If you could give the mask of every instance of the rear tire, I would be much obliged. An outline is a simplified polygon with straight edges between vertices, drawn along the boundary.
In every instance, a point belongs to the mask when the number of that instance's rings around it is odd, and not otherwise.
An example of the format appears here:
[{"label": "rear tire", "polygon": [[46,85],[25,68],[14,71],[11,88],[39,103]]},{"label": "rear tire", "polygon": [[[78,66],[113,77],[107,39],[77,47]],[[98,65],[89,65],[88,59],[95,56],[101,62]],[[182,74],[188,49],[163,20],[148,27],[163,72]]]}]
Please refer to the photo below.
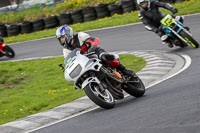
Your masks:
[{"label": "rear tire", "polygon": [[135,78],[134,79],[134,83],[129,83],[124,85],[123,90],[132,96],[137,97],[142,97],[144,94],[146,90],[145,91],[145,87],[143,83],[139,77]]},{"label": "rear tire", "polygon": [[96,82],[92,82],[88,84],[84,89],[85,92],[88,97],[96,104],[101,107],[106,109],[110,109],[114,107],[115,105],[115,100],[113,96],[111,94],[107,89],[103,88],[103,90],[106,90],[102,92],[99,88],[100,88],[99,84],[95,83]]},{"label": "rear tire", "polygon": [[187,33],[186,32],[182,30],[180,33],[181,36],[186,40],[187,40],[187,41],[191,46],[195,48],[199,48],[199,43],[192,37]]},{"label": "rear tire", "polygon": [[15,57],[15,53],[13,49],[11,47],[7,46],[3,49],[5,50],[3,51],[7,53],[5,55],[10,58],[14,58]]}]

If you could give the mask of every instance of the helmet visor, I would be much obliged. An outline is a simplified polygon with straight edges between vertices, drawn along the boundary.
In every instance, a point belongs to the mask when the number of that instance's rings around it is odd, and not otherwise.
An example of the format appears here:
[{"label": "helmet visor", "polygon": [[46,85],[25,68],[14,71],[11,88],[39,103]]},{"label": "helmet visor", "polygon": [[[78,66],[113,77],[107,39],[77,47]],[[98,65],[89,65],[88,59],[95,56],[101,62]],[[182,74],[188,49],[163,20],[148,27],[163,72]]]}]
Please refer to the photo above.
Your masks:
[{"label": "helmet visor", "polygon": [[148,4],[148,3],[149,2],[145,1],[141,3],[140,2],[140,6],[143,8],[147,8]]},{"label": "helmet visor", "polygon": [[65,35],[64,35],[59,38],[57,39],[60,41],[61,45],[66,46],[70,46],[70,44],[72,37]]}]

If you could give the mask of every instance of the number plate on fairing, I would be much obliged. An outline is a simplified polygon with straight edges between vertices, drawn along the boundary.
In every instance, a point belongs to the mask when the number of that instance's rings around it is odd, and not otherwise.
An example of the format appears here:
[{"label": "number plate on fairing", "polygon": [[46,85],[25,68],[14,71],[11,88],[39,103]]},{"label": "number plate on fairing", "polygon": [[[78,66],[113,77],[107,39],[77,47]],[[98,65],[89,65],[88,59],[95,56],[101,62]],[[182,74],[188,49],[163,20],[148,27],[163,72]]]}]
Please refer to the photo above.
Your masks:
[{"label": "number plate on fairing", "polygon": [[172,18],[172,16],[168,14],[168,15],[165,16],[160,22],[164,25],[168,27],[176,21]]}]

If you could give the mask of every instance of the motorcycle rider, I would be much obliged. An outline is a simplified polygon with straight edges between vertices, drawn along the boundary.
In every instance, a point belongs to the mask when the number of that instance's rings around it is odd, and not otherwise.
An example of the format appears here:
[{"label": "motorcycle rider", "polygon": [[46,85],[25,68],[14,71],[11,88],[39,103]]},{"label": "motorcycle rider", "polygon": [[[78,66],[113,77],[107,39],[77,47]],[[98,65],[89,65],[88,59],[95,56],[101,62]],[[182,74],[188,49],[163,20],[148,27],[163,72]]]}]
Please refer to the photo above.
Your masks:
[{"label": "motorcycle rider", "polygon": [[60,43],[63,47],[63,52],[65,59],[69,53],[76,48],[80,48],[82,53],[88,52],[92,50],[92,51],[94,50],[98,57],[98,58],[112,67],[115,68],[120,71],[125,75],[132,76],[132,78],[135,74],[136,73],[131,70],[129,70],[116,59],[114,55],[108,53],[103,49],[99,47],[98,46],[99,40],[100,39],[91,37],[90,35],[84,32],[79,32],[76,34],[73,33],[73,29],[67,25],[62,25],[64,26],[60,26],[56,31],[56,36]]},{"label": "motorcycle rider", "polygon": [[[165,14],[160,11],[159,8],[161,7],[169,10],[174,14],[178,12],[178,10],[168,3],[164,3],[156,0],[137,0],[137,5],[138,5],[140,9],[139,17],[145,26],[146,29],[154,32],[160,36],[163,44],[167,44],[169,47],[173,47],[173,44],[169,43],[168,38],[168,37],[160,27],[161,25],[160,21],[165,17]],[[179,20],[182,24],[183,23],[184,17],[182,16],[175,16],[175,19]]]}]

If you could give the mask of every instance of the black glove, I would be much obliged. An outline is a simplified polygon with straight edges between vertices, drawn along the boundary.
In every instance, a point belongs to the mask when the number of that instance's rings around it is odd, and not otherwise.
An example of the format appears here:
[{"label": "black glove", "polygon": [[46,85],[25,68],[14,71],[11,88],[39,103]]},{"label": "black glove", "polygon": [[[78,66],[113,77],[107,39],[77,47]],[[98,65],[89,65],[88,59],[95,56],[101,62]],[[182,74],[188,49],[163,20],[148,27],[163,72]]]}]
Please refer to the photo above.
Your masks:
[{"label": "black glove", "polygon": [[179,11],[175,8],[173,8],[172,11],[173,14],[177,13]]},{"label": "black glove", "polygon": [[80,49],[80,54],[84,54],[85,53],[81,50]]},{"label": "black glove", "polygon": [[101,54],[101,59],[106,62],[109,61],[114,61],[115,57],[114,55],[106,53],[105,52],[102,56]]},{"label": "black glove", "polygon": [[90,52],[94,52],[96,50],[97,46],[94,45],[90,47],[87,52],[90,53]]}]

